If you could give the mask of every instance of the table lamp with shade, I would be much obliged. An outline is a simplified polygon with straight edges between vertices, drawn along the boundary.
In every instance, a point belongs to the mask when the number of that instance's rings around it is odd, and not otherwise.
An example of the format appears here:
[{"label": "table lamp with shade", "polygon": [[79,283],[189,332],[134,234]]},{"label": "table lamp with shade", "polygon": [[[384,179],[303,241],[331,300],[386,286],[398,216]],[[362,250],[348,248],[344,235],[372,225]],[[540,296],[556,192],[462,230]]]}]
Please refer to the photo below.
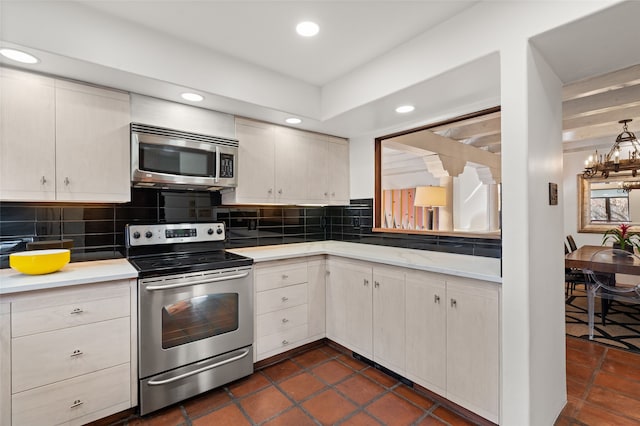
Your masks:
[{"label": "table lamp with shade", "polygon": [[432,230],[438,228],[438,223],[437,211],[434,211],[433,207],[437,207],[446,206],[446,188],[437,186],[420,186],[415,188],[414,207],[427,207],[429,212],[428,228]]}]

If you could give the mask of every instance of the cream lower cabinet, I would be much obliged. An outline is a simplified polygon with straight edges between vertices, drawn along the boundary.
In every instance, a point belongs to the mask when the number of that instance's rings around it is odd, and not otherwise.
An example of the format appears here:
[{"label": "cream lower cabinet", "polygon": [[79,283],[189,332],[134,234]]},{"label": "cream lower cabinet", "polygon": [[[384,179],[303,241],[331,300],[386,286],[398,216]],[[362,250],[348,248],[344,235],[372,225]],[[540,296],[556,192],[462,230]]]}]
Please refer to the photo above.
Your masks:
[{"label": "cream lower cabinet", "polygon": [[347,261],[331,257],[327,261],[328,278],[327,283],[327,337],[367,358],[373,358],[373,329],[372,325],[373,315],[373,284],[372,269],[370,265],[363,262]]},{"label": "cream lower cabinet", "polygon": [[276,261],[257,264],[254,271],[256,324],[255,329],[256,342],[254,359],[258,361],[324,337],[325,331],[325,264],[323,258],[296,261]]},{"label": "cream lower cabinet", "polygon": [[493,283],[426,272],[413,271],[364,262],[351,261],[330,257],[327,261],[327,337],[393,371],[494,422],[498,422],[499,408],[499,286]]},{"label": "cream lower cabinet", "polygon": [[[110,415],[137,405],[137,378],[136,283],[134,279],[14,294],[4,297],[1,306],[9,306],[9,314],[3,313],[2,350],[3,359],[0,369],[3,381],[0,417],[3,425],[81,425]],[[4,336],[5,315],[10,316],[9,337]],[[6,372],[7,359],[10,366],[10,373]]]},{"label": "cream lower cabinet", "polygon": [[499,364],[500,354],[499,331],[499,286],[493,283],[424,272],[408,272],[406,282],[406,377],[493,422],[498,422],[499,408]]}]

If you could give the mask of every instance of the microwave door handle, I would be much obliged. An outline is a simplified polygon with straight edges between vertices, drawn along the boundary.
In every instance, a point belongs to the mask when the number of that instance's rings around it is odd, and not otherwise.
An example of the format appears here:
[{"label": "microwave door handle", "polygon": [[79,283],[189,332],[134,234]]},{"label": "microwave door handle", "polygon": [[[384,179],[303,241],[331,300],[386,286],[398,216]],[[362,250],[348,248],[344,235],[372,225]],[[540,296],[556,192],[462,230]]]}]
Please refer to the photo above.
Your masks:
[{"label": "microwave door handle", "polygon": [[159,290],[163,290],[196,285],[223,281],[243,278],[248,276],[250,272],[244,272],[244,273],[212,278],[203,280],[164,285],[159,285],[157,286],[153,285],[145,287],[146,290],[152,290],[150,291]]},{"label": "microwave door handle", "polygon": [[220,173],[220,165],[221,167],[220,160],[220,147],[216,145],[215,154],[215,165],[216,169],[215,176],[215,183],[219,183]]}]

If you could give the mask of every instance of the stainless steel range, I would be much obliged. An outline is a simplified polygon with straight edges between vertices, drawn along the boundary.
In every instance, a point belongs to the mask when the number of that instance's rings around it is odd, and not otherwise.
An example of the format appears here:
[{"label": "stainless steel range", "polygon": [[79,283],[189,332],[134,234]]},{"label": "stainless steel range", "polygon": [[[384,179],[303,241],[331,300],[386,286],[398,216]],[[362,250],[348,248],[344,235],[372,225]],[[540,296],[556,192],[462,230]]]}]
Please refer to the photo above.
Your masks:
[{"label": "stainless steel range", "polygon": [[224,251],[225,229],[223,223],[182,224],[131,225],[126,228],[127,253],[128,261],[139,271],[138,286],[138,309],[139,397],[140,415],[145,414],[253,373],[253,259]]}]

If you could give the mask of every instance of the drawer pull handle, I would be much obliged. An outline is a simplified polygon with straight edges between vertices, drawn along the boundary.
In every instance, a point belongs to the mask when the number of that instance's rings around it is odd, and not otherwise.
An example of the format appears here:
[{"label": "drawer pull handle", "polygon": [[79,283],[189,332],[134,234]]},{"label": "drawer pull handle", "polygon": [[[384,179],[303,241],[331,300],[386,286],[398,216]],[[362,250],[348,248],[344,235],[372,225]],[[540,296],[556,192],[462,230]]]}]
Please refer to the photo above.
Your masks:
[{"label": "drawer pull handle", "polygon": [[282,298],[282,302],[287,302],[289,300],[288,297],[283,296]]},{"label": "drawer pull handle", "polygon": [[70,185],[70,181],[68,177],[65,177],[64,182],[65,186],[69,186]]},{"label": "drawer pull handle", "polygon": [[47,180],[44,175],[43,177],[42,175],[40,182],[42,185],[46,184]]},{"label": "drawer pull handle", "polygon": [[451,306],[452,308],[456,308],[457,306],[457,301],[455,299],[451,299]]},{"label": "drawer pull handle", "polygon": [[288,340],[283,340],[282,343],[283,347],[285,345],[287,345],[289,344]]},{"label": "drawer pull handle", "polygon": [[78,314],[83,313],[83,309],[81,308],[74,308],[70,313],[71,315],[76,314]]},{"label": "drawer pull handle", "polygon": [[71,408],[75,408],[83,404],[83,401],[79,400],[75,400],[71,406],[69,407]]},{"label": "drawer pull handle", "polygon": [[77,349],[75,350],[74,350],[72,354],[69,356],[74,357],[76,357],[84,354],[83,353],[81,350]]},{"label": "drawer pull handle", "polygon": [[288,279],[289,276],[287,274],[283,274],[282,277],[282,279]]},{"label": "drawer pull handle", "polygon": [[282,321],[282,323],[287,323],[290,321],[286,318],[283,318]]},{"label": "drawer pull handle", "polygon": [[438,303],[439,305],[440,301],[440,296],[438,295],[434,295],[434,303]]}]

